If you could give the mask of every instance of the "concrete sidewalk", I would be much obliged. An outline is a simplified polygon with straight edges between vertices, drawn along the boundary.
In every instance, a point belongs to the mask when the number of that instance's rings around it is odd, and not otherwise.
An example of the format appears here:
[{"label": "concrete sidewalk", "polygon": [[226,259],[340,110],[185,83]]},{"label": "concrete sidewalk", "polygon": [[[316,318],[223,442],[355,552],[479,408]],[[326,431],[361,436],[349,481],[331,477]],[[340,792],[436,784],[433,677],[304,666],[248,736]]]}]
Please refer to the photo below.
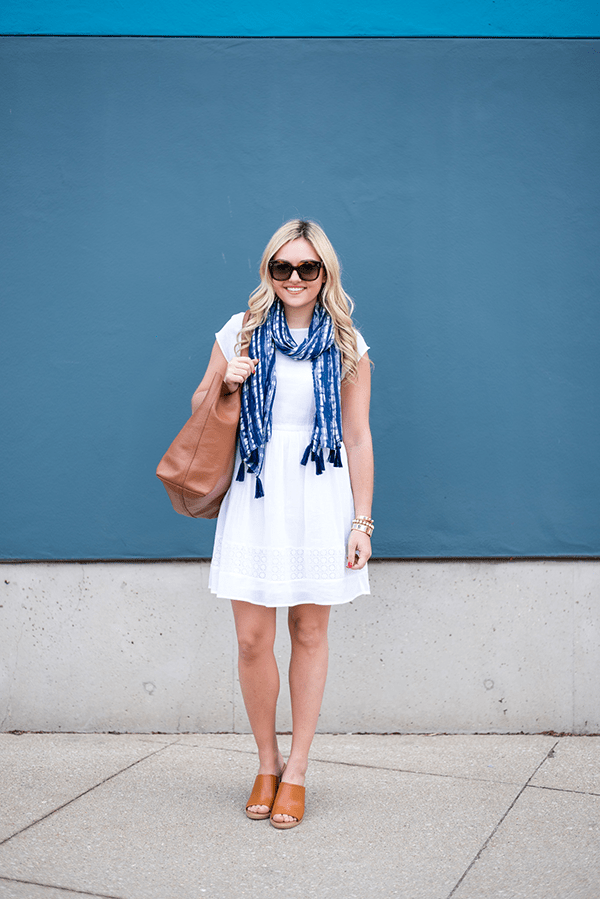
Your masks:
[{"label": "concrete sidewalk", "polygon": [[307,814],[299,828],[278,832],[266,821],[249,821],[242,811],[256,771],[257,760],[251,735],[1,734],[0,739],[0,896],[12,899],[76,899],[82,896],[122,899],[208,899],[296,897],[442,899],[597,899],[600,895],[600,737],[415,735],[316,735],[307,785]]}]

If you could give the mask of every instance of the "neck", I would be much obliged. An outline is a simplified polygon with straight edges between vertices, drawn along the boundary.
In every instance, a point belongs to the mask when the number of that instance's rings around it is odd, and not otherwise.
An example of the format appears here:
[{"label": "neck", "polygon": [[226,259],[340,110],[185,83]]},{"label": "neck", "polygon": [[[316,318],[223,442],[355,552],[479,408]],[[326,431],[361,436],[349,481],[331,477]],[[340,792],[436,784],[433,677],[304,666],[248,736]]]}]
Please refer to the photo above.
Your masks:
[{"label": "neck", "polygon": [[316,302],[312,307],[297,309],[288,307],[284,303],[284,311],[288,326],[291,329],[309,328],[311,323]]}]

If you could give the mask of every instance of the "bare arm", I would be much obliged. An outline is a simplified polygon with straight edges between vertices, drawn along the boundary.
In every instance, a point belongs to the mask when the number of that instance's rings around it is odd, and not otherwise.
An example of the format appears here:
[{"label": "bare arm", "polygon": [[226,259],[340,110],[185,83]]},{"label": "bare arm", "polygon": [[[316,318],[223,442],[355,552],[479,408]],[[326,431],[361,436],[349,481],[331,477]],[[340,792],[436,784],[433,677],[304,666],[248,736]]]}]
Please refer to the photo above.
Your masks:
[{"label": "bare arm", "polygon": [[[359,360],[357,376],[354,382],[345,380],[342,385],[342,418],[344,441],[348,458],[349,471],[356,516],[371,516],[374,468],[372,441],[369,423],[370,389],[371,375],[368,353]],[[351,530],[348,544],[348,567],[358,570],[363,568],[371,555],[371,541],[367,534],[360,531]]]},{"label": "bare arm", "polygon": [[215,341],[207,369],[203,378],[192,398],[192,414],[200,406],[216,372],[220,372],[223,377],[227,367],[227,361],[217,341]]}]

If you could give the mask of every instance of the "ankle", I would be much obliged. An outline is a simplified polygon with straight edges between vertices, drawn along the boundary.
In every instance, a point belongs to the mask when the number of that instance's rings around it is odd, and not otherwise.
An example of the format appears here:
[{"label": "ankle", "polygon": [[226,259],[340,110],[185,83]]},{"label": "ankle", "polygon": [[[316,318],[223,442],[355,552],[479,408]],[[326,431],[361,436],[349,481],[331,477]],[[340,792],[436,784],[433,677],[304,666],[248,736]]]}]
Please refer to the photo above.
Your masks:
[{"label": "ankle", "polygon": [[295,761],[291,756],[286,765],[284,777],[285,782],[297,784],[303,787],[308,767],[308,764],[307,760],[303,760]]},{"label": "ankle", "polygon": [[285,765],[284,759],[278,750],[276,754],[269,753],[259,754],[259,774],[275,774],[279,777]]}]

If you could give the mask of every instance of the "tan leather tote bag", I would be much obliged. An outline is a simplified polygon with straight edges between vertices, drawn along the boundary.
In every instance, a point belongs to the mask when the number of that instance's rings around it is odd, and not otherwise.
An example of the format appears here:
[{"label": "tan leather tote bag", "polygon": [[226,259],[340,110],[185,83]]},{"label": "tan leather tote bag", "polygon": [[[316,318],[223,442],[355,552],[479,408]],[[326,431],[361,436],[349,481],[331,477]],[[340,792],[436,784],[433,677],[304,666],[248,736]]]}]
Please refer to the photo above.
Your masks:
[{"label": "tan leather tote bag", "polygon": [[[156,473],[164,485],[176,512],[194,518],[217,518],[223,498],[229,489],[232,479],[241,406],[241,388],[230,394],[223,380],[225,369],[217,368],[214,372],[203,400],[179,433],[159,463]],[[249,311],[242,322],[246,323]]]}]

